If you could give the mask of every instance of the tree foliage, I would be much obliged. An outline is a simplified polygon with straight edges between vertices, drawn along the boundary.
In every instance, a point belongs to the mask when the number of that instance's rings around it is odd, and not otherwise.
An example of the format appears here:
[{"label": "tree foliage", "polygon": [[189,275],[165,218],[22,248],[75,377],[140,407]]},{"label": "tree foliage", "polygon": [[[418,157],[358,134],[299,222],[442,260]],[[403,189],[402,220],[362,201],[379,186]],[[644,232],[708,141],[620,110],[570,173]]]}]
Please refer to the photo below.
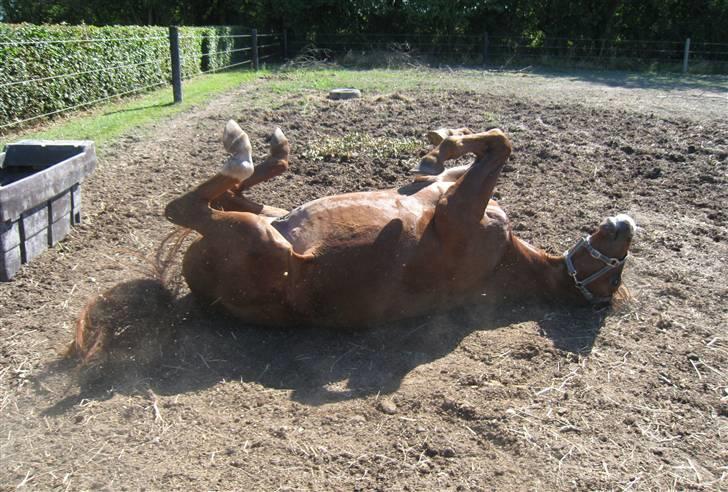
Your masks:
[{"label": "tree foliage", "polygon": [[495,36],[508,35],[567,37],[578,39],[609,39],[680,40],[688,37],[705,42],[728,42],[728,0],[584,0],[577,2],[568,0],[142,0],[0,0],[0,12],[5,11],[5,22],[60,23],[163,25],[240,25],[269,30],[289,29],[296,33],[411,33],[441,35],[446,34],[479,34],[486,31]]}]

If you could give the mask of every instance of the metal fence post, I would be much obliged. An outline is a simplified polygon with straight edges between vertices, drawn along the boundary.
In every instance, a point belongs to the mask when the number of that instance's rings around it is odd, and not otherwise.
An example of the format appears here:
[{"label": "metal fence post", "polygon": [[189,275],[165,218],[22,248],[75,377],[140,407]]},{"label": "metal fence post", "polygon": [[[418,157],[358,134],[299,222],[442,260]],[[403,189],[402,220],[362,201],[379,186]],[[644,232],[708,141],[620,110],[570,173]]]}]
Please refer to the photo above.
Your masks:
[{"label": "metal fence post", "polygon": [[183,98],[182,93],[180,62],[179,39],[179,31],[177,26],[170,26],[169,29],[170,51],[171,59],[171,71],[173,91],[174,99],[174,103],[181,103]]},{"label": "metal fence post", "polygon": [[683,73],[687,73],[688,69],[689,54],[690,48],[690,37],[685,40],[684,52],[683,61]]},{"label": "metal fence post", "polygon": [[282,51],[283,59],[284,61],[288,59],[288,40],[287,29],[283,29],[282,36]]},{"label": "metal fence post", "polygon": [[256,72],[259,68],[259,59],[258,48],[257,33],[257,29],[252,29],[251,34],[252,61],[253,68]]},{"label": "metal fence post", "polygon": [[489,37],[487,32],[484,32],[483,37],[483,50],[482,57],[483,55],[483,60],[482,62],[483,66],[487,66],[488,62]]}]

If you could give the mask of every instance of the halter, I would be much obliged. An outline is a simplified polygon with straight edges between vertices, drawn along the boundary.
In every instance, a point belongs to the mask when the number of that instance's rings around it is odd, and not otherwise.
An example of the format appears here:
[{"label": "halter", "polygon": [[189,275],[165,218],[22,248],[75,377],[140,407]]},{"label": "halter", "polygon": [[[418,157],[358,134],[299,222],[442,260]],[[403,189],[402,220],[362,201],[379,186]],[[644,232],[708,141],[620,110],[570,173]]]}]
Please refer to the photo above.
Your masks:
[{"label": "halter", "polygon": [[[590,243],[591,235],[580,239],[577,243],[564,253],[564,258],[569,274],[573,279],[576,286],[588,301],[595,304],[610,301],[612,297],[596,297],[590,292],[586,286],[609,272],[622,266],[625,262],[628,255],[621,259],[608,257],[597,250]],[[578,280],[576,271],[572,259],[576,252],[582,247],[586,249],[592,257],[603,262],[605,266],[585,279],[583,280]]]}]

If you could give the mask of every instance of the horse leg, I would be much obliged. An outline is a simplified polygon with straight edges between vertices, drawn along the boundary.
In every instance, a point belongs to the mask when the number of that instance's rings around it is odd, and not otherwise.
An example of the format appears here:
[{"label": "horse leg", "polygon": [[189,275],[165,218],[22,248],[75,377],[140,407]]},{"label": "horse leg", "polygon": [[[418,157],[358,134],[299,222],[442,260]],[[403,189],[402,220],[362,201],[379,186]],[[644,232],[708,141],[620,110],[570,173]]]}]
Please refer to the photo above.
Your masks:
[{"label": "horse leg", "polygon": [[[255,185],[273,178],[287,170],[290,147],[287,139],[280,128],[276,129],[271,137],[269,155],[263,162],[255,167],[253,173],[248,178],[233,186],[215,198],[211,205],[213,208],[222,210],[248,212],[273,218],[288,214],[286,210],[259,204],[243,196],[242,192]],[[235,156],[237,152],[247,153],[247,157],[252,158],[248,139],[247,150],[245,144],[247,137],[237,124],[231,120],[226,126],[223,141],[225,148]]]},{"label": "horse leg", "polygon": [[[211,207],[210,203],[251,176],[253,172],[247,136],[240,130],[235,137],[236,145],[227,148],[233,151],[233,155],[218,174],[169,203],[165,210],[166,217],[173,223],[196,231],[202,235],[188,250],[183,261],[183,274],[191,290],[201,298],[216,304],[220,303],[236,313],[239,309],[252,312],[261,309],[258,305],[267,301],[265,296],[282,290],[292,252],[290,244],[273,228],[263,216],[247,212],[219,210]],[[270,317],[275,317],[277,312],[272,307]],[[226,139],[229,143],[230,132],[226,130]]]},{"label": "horse leg", "polygon": [[447,129],[443,128],[436,130],[428,131],[427,136],[428,140],[436,147],[425,156],[416,167],[411,169],[411,172],[420,175],[438,175],[442,173],[444,169],[444,162],[451,157],[448,157],[439,150],[443,145],[447,146],[447,140],[452,137],[459,137],[467,135],[471,135],[474,133],[469,129],[464,127],[456,129]]},{"label": "horse leg", "polygon": [[430,143],[437,146],[438,145],[449,136],[459,136],[473,134],[473,132],[469,128],[463,127],[462,128],[454,129],[441,128],[436,130],[432,130],[427,132],[426,136]]},{"label": "horse leg", "polygon": [[446,159],[455,158],[468,153],[475,153],[476,160],[441,197],[437,205],[434,219],[437,232],[454,238],[465,234],[482,221],[488,204],[501,170],[512,150],[510,141],[500,129],[494,129],[487,132],[457,137],[449,137],[442,142],[438,148],[437,158]]},{"label": "horse leg", "polygon": [[239,191],[246,190],[260,183],[271,179],[285,172],[289,166],[289,162],[290,144],[280,128],[276,128],[270,140],[270,153],[263,163],[255,167],[253,175],[238,186]]},{"label": "horse leg", "polygon": [[[221,217],[224,212],[212,206],[211,203],[219,199],[230,190],[251,177],[254,173],[254,168],[252,162],[252,150],[248,135],[231,119],[226,125],[223,136],[223,143],[226,149],[232,154],[219,173],[168,204],[165,210],[165,216],[172,222],[178,225],[196,230],[204,235],[204,229]],[[288,144],[282,133],[278,130],[276,140],[278,150]]]}]

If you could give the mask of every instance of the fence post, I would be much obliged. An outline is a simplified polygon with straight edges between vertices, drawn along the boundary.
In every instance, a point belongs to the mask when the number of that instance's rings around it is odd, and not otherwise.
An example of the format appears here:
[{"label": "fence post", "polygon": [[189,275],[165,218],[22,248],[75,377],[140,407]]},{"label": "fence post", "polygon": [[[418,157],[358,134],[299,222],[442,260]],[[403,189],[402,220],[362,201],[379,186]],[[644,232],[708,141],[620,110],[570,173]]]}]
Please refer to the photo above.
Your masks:
[{"label": "fence post", "polygon": [[688,69],[689,54],[690,46],[690,37],[685,40],[684,52],[683,61],[683,73],[687,73]]},{"label": "fence post", "polygon": [[288,40],[287,29],[283,29],[282,36],[282,43],[283,59],[284,61],[288,59]]},{"label": "fence post", "polygon": [[484,32],[483,37],[483,60],[482,62],[483,66],[487,66],[488,62],[489,37],[487,32]]},{"label": "fence post", "polygon": [[171,59],[171,69],[174,103],[181,103],[183,98],[182,94],[180,54],[179,45],[179,31],[177,26],[170,26],[169,29],[170,51]]},{"label": "fence post", "polygon": [[259,68],[259,59],[258,48],[257,33],[257,29],[251,29],[251,38],[252,58],[252,62],[253,68],[256,72]]}]

